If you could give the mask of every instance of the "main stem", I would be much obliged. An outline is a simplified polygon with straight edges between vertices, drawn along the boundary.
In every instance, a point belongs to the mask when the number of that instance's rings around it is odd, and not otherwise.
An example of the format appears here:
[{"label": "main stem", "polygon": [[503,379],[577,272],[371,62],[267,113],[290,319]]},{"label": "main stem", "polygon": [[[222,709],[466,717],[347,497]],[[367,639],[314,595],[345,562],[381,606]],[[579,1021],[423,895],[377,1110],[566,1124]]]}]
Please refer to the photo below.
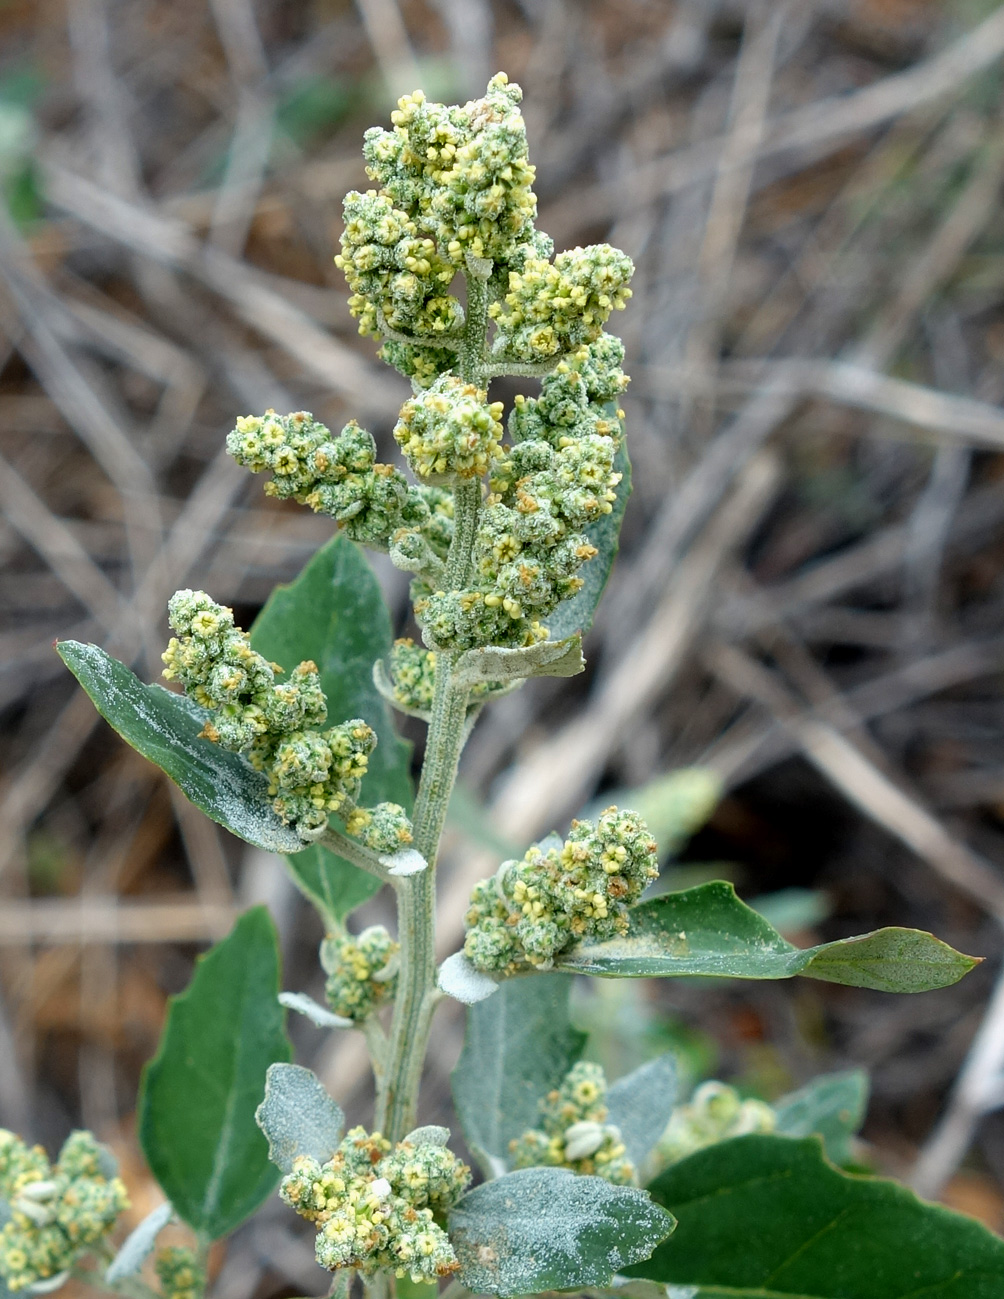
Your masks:
[{"label": "main stem", "polygon": [[[437,993],[435,979],[435,872],[440,840],[465,736],[468,689],[454,683],[454,667],[459,654],[437,652],[435,686],[426,746],[413,819],[414,845],[429,863],[422,873],[396,881],[401,966],[389,1039],[386,1071],[378,1087],[376,1128],[394,1143],[415,1126],[419,1087]],[[490,263],[468,258],[466,324],[460,354],[460,378],[483,388],[487,383],[486,340]],[[459,480],[454,490],[454,532],[447,560],[446,585],[452,591],[466,585],[481,504],[480,479]]]}]

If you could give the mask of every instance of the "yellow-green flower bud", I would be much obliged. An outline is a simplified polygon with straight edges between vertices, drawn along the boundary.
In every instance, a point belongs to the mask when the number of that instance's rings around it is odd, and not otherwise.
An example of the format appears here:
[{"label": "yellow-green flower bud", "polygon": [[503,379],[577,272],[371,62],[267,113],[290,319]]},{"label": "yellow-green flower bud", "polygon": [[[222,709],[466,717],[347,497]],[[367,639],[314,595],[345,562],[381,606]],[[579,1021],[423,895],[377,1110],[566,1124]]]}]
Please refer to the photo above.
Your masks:
[{"label": "yellow-green flower bud", "polygon": [[348,934],[327,936],[321,946],[320,955],[322,965],[328,976],[325,987],[325,995],[329,1008],[340,1017],[362,1022],[393,997],[396,987],[396,968],[399,946],[383,926],[371,926],[355,938]]},{"label": "yellow-green flower bud", "polygon": [[773,1132],[776,1126],[776,1114],[770,1106],[756,1099],[743,1099],[735,1089],[719,1081],[709,1081],[698,1086],[689,1102],[674,1109],[668,1124],[657,1145],[655,1154],[661,1168],[674,1163],[701,1149],[733,1137],[757,1133],[766,1134]]},{"label": "yellow-green flower bud", "polygon": [[626,1185],[636,1183],[636,1172],[629,1158],[617,1127],[606,1123],[607,1111],[605,1101],[607,1086],[602,1068],[597,1064],[579,1061],[567,1074],[560,1085],[541,1100],[542,1130],[530,1129],[509,1144],[514,1168],[544,1165],[569,1168],[576,1173],[601,1177],[616,1184]]},{"label": "yellow-green flower bud", "polygon": [[473,385],[464,383],[451,374],[446,374],[403,406],[393,434],[419,479],[483,477],[500,454],[502,402],[487,403],[487,394]]},{"label": "yellow-green flower bud", "polygon": [[192,1249],[180,1246],[167,1246],[158,1251],[154,1266],[164,1299],[201,1299],[206,1287],[206,1275]]}]

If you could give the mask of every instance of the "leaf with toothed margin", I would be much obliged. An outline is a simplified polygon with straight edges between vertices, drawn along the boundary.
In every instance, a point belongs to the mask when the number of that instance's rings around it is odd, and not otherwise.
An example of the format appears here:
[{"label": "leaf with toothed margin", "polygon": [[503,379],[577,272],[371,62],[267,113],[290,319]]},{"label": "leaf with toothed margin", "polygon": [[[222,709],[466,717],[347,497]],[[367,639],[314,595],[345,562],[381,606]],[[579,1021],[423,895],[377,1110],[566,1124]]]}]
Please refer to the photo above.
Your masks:
[{"label": "leaf with toothed margin", "polygon": [[267,1070],[264,1099],[255,1112],[255,1121],[268,1139],[268,1157],[284,1174],[291,1172],[295,1158],[308,1155],[322,1165],[334,1155],[344,1131],[345,1115],[310,1069],[287,1063],[275,1063]]},{"label": "leaf with toothed margin", "polygon": [[[355,717],[363,718],[376,732],[378,742],[362,783],[361,803],[367,807],[383,801],[397,802],[410,812],[412,801],[410,774],[410,746],[398,737],[386,702],[373,682],[373,662],[389,655],[393,639],[390,616],[376,578],[361,549],[339,533],[310,559],[293,583],[275,588],[250,631],[252,648],[289,670],[305,659],[316,663],[328,706],[327,726]],[[285,859],[295,883],[321,914],[327,928],[336,928],[347,915],[381,889],[381,881],[317,843]]]}]

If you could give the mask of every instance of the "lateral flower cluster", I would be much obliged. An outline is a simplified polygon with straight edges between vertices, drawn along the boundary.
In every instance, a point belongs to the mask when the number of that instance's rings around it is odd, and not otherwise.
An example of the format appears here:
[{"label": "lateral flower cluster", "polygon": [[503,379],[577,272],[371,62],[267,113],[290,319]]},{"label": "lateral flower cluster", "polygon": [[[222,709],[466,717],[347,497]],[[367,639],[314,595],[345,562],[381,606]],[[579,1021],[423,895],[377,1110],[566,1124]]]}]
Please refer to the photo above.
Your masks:
[{"label": "lateral flower cluster", "polygon": [[[411,638],[402,638],[395,641],[391,650],[389,662],[392,701],[405,712],[427,714],[431,708],[435,688],[436,652],[415,644]],[[472,705],[482,704],[490,695],[501,693],[506,687],[491,683],[479,683],[471,688],[469,699]]]},{"label": "lateral flower cluster", "polygon": [[698,1086],[688,1103],[675,1108],[668,1124],[656,1147],[655,1156],[661,1168],[674,1163],[701,1149],[733,1137],[752,1134],[768,1134],[774,1131],[776,1124],[776,1112],[765,1102],[752,1098],[744,1100],[733,1087],[718,1081],[708,1081]]},{"label": "lateral flower cluster", "polygon": [[109,1167],[110,1157],[88,1131],[74,1131],[67,1139],[53,1167],[41,1146],[29,1147],[14,1133],[0,1128],[0,1197],[8,1203],[11,1215],[0,1231],[0,1277],[11,1291],[23,1290],[66,1273],[80,1255],[101,1241],[111,1231],[119,1215],[129,1206],[125,1186]]},{"label": "lateral flower cluster", "polygon": [[629,908],[658,874],[655,842],[638,814],[613,807],[604,810],[596,825],[584,820],[573,822],[568,839],[559,847],[531,847],[521,861],[504,861],[496,875],[475,885],[466,919],[465,954],[478,970],[511,974],[530,967],[547,970],[566,948],[585,938],[602,941],[627,932]]},{"label": "lateral flower cluster", "polygon": [[206,1273],[199,1263],[193,1250],[183,1246],[168,1246],[159,1250],[155,1262],[155,1272],[160,1283],[163,1299],[199,1299],[204,1293],[206,1285]]},{"label": "lateral flower cluster", "polygon": [[396,988],[396,974],[399,945],[382,925],[368,927],[356,937],[349,934],[330,934],[322,941],[320,952],[321,963],[326,973],[325,996],[328,1006],[335,1014],[357,1022],[365,1021],[382,1005],[392,999]]},{"label": "lateral flower cluster", "polygon": [[280,1185],[280,1195],[296,1212],[317,1225],[315,1252],[319,1265],[330,1270],[351,1266],[367,1277],[382,1269],[428,1284],[457,1270],[459,1264],[445,1231],[437,1222],[459,1198],[470,1180],[470,1170],[444,1146],[429,1142],[413,1143],[407,1139],[393,1146],[378,1133],[368,1134],[361,1126],[350,1130],[331,1159],[323,1164],[308,1156],[300,1156]]},{"label": "lateral flower cluster", "polygon": [[461,590],[444,592],[415,583],[416,611],[428,641],[446,649],[464,649],[487,644],[519,646],[547,638],[543,623],[561,601],[574,595],[584,583],[577,570],[597,553],[583,530],[612,511],[621,474],[613,468],[621,437],[622,411],[613,404],[628,383],[620,365],[624,350],[618,339],[606,335],[559,363],[543,381],[539,398],[518,397],[509,424],[514,443],[492,472],[492,492],[482,510],[474,543],[472,581]]},{"label": "lateral flower cluster", "polygon": [[[204,592],[185,589],[175,593],[168,605],[170,626],[177,633],[162,656],[165,679],[179,681],[188,696],[211,713],[199,735],[231,751],[246,754],[253,766],[267,775],[272,806],[284,823],[294,825],[301,838],[308,841],[322,834],[332,811],[348,818],[353,813],[376,737],[366,722],[355,718],[320,732],[328,712],[316,665],[308,659],[295,667],[285,682],[276,681],[283,669],[252,650],[248,634],[234,625],[233,611],[216,603]],[[394,805],[391,818],[404,813]]]},{"label": "lateral flower cluster", "polygon": [[427,389],[404,404],[394,431],[394,437],[404,453],[414,473],[421,479],[483,477],[501,456],[500,441],[503,429],[500,419],[503,409],[501,401],[488,404],[486,392],[447,373],[441,376]]},{"label": "lateral flower cluster", "polygon": [[528,1130],[509,1144],[514,1167],[551,1166],[567,1168],[577,1173],[597,1176],[619,1185],[636,1184],[636,1171],[626,1152],[620,1131],[615,1125],[606,1123],[608,1112],[605,1102],[607,1086],[603,1069],[595,1063],[577,1062],[558,1087],[540,1101],[541,1128]]}]

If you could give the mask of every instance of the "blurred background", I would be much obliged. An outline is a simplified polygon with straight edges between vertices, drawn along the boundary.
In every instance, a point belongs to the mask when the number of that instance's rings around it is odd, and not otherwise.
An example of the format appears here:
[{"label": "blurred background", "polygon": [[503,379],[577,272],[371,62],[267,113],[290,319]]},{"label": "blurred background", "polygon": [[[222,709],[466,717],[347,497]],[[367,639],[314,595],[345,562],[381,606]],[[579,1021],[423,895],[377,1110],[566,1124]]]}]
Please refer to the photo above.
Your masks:
[{"label": "blurred background", "polygon": [[[691,1081],[717,1075],[769,1100],[823,1070],[865,1066],[874,1088],[865,1134],[871,1163],[1004,1229],[1004,990],[996,993],[1004,920],[1004,464],[1004,7],[974,0],[7,0],[0,4],[0,554],[0,1122],[55,1147],[72,1125],[88,1125],[119,1151],[139,1218],[159,1197],[135,1150],[132,1119],[140,1069],[155,1047],[168,995],[187,984],[194,957],[250,902],[268,901],[281,931],[288,987],[320,994],[319,922],[270,856],[246,848],[204,818],[104,725],[51,651],[55,636],[98,641],[152,681],[166,637],[165,600],[180,585],[204,587],[248,625],[276,582],[289,581],[330,533],[330,521],[262,496],[259,483],[222,453],[236,413],[306,408],[334,428],[356,415],[391,457],[390,427],[407,388],[355,334],[335,253],[343,192],[362,185],[361,133],[418,84],[436,99],[473,98],[500,67],[522,85],[542,226],[560,247],[609,239],[636,259],[635,299],[619,318],[633,381],[625,404],[636,479],[613,583],[587,642],[586,676],[533,681],[486,712],[468,748],[448,836],[441,892],[443,953],[457,949],[470,883],[595,800],[624,789],[658,821],[672,770],[707,765],[724,783],[722,803],[667,870],[676,885],[724,875],[803,945],[895,922],[927,929],[987,961],[955,988],[910,999],[817,984],[614,983],[581,990],[580,1018],[600,1028],[592,1048],[615,1072],[674,1044]],[[216,1261],[224,1299],[324,1291],[299,1222],[274,1199]],[[357,1123],[371,1112],[370,1080],[357,1034],[330,1043],[300,1020],[297,1059],[317,1069]],[[422,1121],[443,1120],[464,1017],[454,1003],[441,1008]],[[375,565],[402,635],[409,631],[406,578],[376,556]],[[379,898],[359,918],[388,918]]]}]

